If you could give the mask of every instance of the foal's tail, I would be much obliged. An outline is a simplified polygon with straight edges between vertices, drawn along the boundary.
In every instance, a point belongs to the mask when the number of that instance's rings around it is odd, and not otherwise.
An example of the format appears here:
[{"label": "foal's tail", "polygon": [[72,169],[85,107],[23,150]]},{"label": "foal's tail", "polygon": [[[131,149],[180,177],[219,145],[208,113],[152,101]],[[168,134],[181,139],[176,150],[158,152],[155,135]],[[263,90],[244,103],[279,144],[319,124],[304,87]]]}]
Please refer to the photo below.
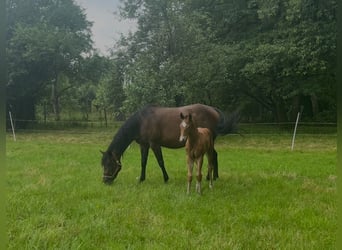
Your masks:
[{"label": "foal's tail", "polygon": [[237,133],[238,129],[238,124],[240,117],[240,113],[239,111],[235,111],[229,115],[225,115],[223,112],[218,109],[216,109],[220,116],[219,121],[216,128],[216,134],[219,135],[225,135],[231,133]]}]

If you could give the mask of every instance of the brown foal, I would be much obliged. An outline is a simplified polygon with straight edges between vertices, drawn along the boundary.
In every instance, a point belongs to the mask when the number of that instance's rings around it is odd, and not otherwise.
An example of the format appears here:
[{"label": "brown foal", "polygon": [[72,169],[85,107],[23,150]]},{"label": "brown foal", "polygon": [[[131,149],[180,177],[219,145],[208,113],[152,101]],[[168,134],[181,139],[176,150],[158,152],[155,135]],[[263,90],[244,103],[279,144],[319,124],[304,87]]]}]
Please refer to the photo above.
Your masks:
[{"label": "brown foal", "polygon": [[202,167],[203,163],[203,159],[205,154],[207,155],[208,163],[209,188],[212,188],[213,170],[214,141],[212,132],[207,128],[197,127],[191,113],[183,114],[181,111],[180,116],[182,121],[180,125],[180,141],[186,141],[186,151],[188,171],[188,178],[187,193],[190,194],[190,188],[192,180],[192,176],[194,163],[196,164],[197,176],[196,190],[200,195],[201,193]]}]

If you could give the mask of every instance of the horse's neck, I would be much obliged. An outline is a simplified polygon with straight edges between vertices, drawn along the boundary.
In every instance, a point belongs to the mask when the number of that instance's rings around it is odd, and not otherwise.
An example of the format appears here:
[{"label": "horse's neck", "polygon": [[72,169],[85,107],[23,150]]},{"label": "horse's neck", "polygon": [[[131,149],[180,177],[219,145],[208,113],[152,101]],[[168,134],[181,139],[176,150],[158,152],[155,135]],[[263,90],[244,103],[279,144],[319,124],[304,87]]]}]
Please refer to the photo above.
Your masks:
[{"label": "horse's neck", "polygon": [[115,140],[115,137],[114,139],[109,147],[109,149],[108,150],[112,152],[120,159],[124,152],[133,140],[128,138],[121,137]]},{"label": "horse's neck", "polygon": [[119,157],[121,157],[124,152],[134,139],[136,139],[137,133],[137,128],[136,124],[132,124],[129,126],[122,126],[114,137],[113,140],[110,145],[108,150],[109,150],[114,153]]}]

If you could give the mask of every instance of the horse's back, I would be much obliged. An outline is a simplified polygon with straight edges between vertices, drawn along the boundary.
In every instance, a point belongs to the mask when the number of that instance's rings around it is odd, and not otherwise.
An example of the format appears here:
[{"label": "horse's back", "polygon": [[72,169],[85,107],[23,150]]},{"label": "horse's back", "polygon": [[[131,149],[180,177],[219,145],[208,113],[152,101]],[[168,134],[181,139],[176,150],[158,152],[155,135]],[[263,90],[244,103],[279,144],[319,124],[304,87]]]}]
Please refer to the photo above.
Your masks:
[{"label": "horse's back", "polygon": [[178,131],[177,136],[177,140],[179,135],[179,125],[181,121],[180,113],[191,113],[197,127],[209,128],[211,131],[215,131],[218,122],[220,118],[220,114],[213,107],[201,104],[191,104],[193,105],[181,106],[183,107],[167,108],[161,107],[155,109],[154,117],[150,117],[153,119],[158,119],[159,123],[163,130],[169,130],[169,129]]},{"label": "horse's back", "polygon": [[213,107],[201,104],[192,104],[194,105],[184,106],[183,108],[191,113],[193,118],[196,123],[197,127],[208,128],[212,131],[215,131],[217,124],[219,120],[219,113]]},{"label": "horse's back", "polygon": [[179,125],[181,121],[180,114],[181,113],[191,112],[198,127],[208,128],[214,132],[219,119],[219,115],[213,107],[201,104],[193,104],[180,107],[163,107],[151,106],[146,109],[141,118],[142,120],[141,129],[140,127],[141,140],[147,143],[152,143],[171,148],[179,148],[185,146],[184,142],[179,142]]}]

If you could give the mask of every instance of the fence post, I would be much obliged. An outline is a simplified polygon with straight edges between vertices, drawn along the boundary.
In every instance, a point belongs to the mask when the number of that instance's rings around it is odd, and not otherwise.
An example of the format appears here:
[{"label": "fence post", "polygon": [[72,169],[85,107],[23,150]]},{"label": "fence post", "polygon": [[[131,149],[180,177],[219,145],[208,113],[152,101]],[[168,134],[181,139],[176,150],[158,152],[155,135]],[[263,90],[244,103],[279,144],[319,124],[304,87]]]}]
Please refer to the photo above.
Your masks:
[{"label": "fence post", "polygon": [[14,127],[11,113],[9,110],[9,115],[11,124],[13,137],[14,141],[16,141],[16,139]]},{"label": "fence post", "polygon": [[299,120],[301,112],[302,112],[304,107],[302,106],[301,105],[301,110],[298,112],[296,121],[293,135],[292,141],[291,152],[292,150],[293,152],[295,139],[297,127]]}]

